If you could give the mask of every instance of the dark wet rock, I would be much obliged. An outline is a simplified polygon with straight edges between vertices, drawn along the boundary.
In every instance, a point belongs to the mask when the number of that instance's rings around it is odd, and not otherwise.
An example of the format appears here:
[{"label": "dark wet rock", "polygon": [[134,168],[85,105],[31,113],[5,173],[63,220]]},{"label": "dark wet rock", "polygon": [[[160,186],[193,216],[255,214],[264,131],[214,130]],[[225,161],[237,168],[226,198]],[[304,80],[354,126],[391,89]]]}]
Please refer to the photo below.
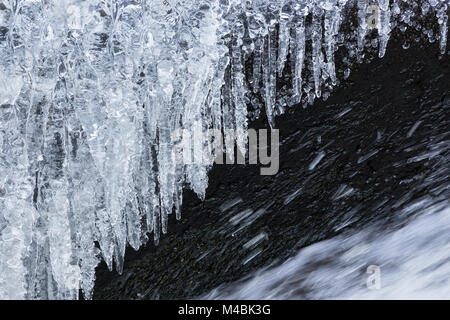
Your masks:
[{"label": "dark wet rock", "polygon": [[[340,85],[327,101],[318,101],[307,109],[293,108],[277,118],[277,125],[280,130],[280,170],[276,176],[260,176],[258,166],[216,165],[210,173],[206,198],[203,203],[189,190],[185,191],[181,222],[170,217],[168,234],[162,237],[158,247],[151,243],[137,252],[128,249],[123,274],[109,272],[103,263],[98,267],[94,299],[161,299],[194,298],[224,283],[242,279],[260,267],[282,262],[301,248],[349,229],[355,229],[375,223],[391,223],[397,219],[396,209],[430,195],[438,200],[448,198],[448,190],[442,187],[442,181],[448,178],[448,170],[436,173],[435,166],[449,158],[449,146],[442,148],[441,154],[431,159],[417,157],[430,151],[430,146],[448,143],[450,137],[449,84],[450,67],[448,55],[441,58],[437,44],[413,44],[409,50],[403,50],[401,42],[391,41],[385,57],[357,67],[348,80]],[[250,128],[260,128],[268,126],[263,118],[250,124]],[[322,151],[325,155],[312,171],[308,167]]]}]

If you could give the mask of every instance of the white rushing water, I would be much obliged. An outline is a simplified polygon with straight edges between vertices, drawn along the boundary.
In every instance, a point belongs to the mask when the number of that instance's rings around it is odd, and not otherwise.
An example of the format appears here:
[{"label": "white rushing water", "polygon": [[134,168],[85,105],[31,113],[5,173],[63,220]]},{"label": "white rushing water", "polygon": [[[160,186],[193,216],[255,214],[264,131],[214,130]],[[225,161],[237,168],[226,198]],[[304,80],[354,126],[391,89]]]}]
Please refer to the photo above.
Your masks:
[{"label": "white rushing water", "polygon": [[[414,162],[426,159],[436,161],[433,168],[421,184],[414,185],[413,189],[428,189],[428,194],[414,200],[395,199],[394,205],[377,205],[378,210],[386,211],[394,219],[390,222],[376,221],[367,224],[361,229],[351,228],[336,236],[300,249],[294,256],[275,265],[266,266],[235,282],[221,285],[200,298],[205,299],[378,299],[450,299],[450,168],[448,164],[450,157],[450,144],[448,132],[439,137],[435,143],[423,142],[427,147],[426,151],[410,158],[407,162]],[[342,221],[334,227],[336,231],[345,227],[350,221]],[[342,187],[333,198],[339,197],[347,191]],[[356,214],[356,207],[348,217],[351,222]]]},{"label": "white rushing water", "polygon": [[401,227],[396,227],[391,230],[383,230],[380,226],[370,227],[353,234],[344,234],[328,240],[316,243],[299,251],[298,254],[274,268],[264,268],[242,281],[222,286],[200,298],[205,299],[450,299],[450,202],[431,205],[425,201],[414,206],[422,211],[420,216]]},{"label": "white rushing water", "polygon": [[[182,165],[175,162],[173,151],[178,143],[171,134],[180,128],[193,132],[196,125],[219,130],[231,129],[242,133],[231,139],[245,154],[247,119],[265,112],[270,125],[274,127],[274,117],[290,105],[312,103],[316,97],[327,98],[333,89],[370,48],[377,47],[380,57],[384,56],[391,29],[417,29],[432,42],[438,41],[441,53],[446,54],[448,0],[407,1],[295,0],[201,0],[0,0],[0,298],[74,299],[78,297],[79,282],[86,297],[91,297],[97,264],[101,259],[121,272],[126,245],[137,249],[148,240],[147,233],[152,232],[157,243],[160,232],[167,232],[168,215],[173,211],[180,219],[183,187],[190,186],[203,200],[208,183],[207,173],[212,163]],[[280,76],[290,78],[293,86],[277,92],[277,80]],[[340,26],[353,18],[352,9],[356,9],[357,25],[344,33]],[[436,22],[433,27],[420,25],[415,18],[430,15]],[[335,50],[344,48],[344,60],[335,62]],[[193,156],[202,158],[202,152],[194,148]],[[250,62],[250,75],[246,74],[246,62]],[[252,105],[252,112],[248,114],[247,105]],[[224,148],[231,150],[229,142]]]}]

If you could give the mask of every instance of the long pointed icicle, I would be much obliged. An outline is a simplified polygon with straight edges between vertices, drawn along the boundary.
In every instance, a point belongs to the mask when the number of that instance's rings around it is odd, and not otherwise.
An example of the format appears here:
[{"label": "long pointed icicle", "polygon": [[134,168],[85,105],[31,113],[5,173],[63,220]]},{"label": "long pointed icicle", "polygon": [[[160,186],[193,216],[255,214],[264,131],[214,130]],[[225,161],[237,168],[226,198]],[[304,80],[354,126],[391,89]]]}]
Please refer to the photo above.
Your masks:
[{"label": "long pointed icicle", "polygon": [[361,51],[363,50],[364,46],[365,39],[367,32],[368,27],[367,20],[368,0],[357,0],[358,18],[359,25],[358,28],[358,34],[357,38],[358,46],[358,50]]},{"label": "long pointed icicle", "polygon": [[325,15],[325,20],[324,22],[326,50],[327,66],[327,70],[330,77],[333,85],[337,84],[336,83],[336,78],[335,63],[334,56],[336,48],[336,37],[338,33],[340,25],[341,14],[340,11],[340,7],[336,7],[330,10],[326,10]]},{"label": "long pointed icicle", "polygon": [[440,7],[437,10],[436,16],[437,16],[439,26],[440,30],[440,50],[441,54],[445,54],[447,45],[448,27],[448,17],[447,13],[448,9],[450,6],[450,2],[446,4],[445,1],[441,1]]},{"label": "long pointed icicle", "polygon": [[321,75],[323,64],[322,41],[322,22],[323,12],[321,8],[315,7],[313,12],[312,31],[312,46],[313,54],[312,63],[315,92],[316,97],[321,97]]},{"label": "long pointed icicle", "polygon": [[300,102],[302,94],[302,73],[304,65],[305,55],[306,50],[305,45],[305,19],[303,15],[298,17],[297,24],[294,29],[295,35],[295,46],[292,47],[291,55],[295,56],[294,63],[293,86],[294,90],[294,94],[296,102]]},{"label": "long pointed icicle", "polygon": [[391,28],[390,23],[390,17],[391,13],[390,9],[389,0],[377,0],[380,8],[379,37],[379,57],[382,58],[385,54],[388,41],[390,37]]},{"label": "long pointed icicle", "polygon": [[277,66],[278,75],[281,76],[285,66],[286,58],[287,58],[290,39],[290,19],[292,15],[291,12],[292,8],[288,5],[282,7],[280,14],[279,32],[278,41],[278,58],[277,62],[278,68]]}]

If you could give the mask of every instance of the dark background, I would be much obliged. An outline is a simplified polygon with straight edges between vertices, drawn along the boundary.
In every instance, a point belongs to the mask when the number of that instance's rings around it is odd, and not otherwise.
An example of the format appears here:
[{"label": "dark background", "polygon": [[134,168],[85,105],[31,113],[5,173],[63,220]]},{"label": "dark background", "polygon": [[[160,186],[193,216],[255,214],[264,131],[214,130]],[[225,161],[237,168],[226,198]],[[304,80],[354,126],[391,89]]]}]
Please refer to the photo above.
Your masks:
[{"label": "dark background", "polygon": [[[390,40],[385,58],[354,66],[350,77],[338,87],[326,102],[319,100],[304,110],[301,106],[290,109],[276,120],[280,133],[280,170],[276,176],[261,176],[258,165],[215,165],[209,174],[209,184],[205,201],[201,202],[189,189],[184,191],[182,221],[176,221],[174,215],[170,217],[168,234],[162,237],[157,247],[151,242],[137,252],[127,250],[123,275],[108,271],[104,263],[98,267],[93,299],[178,299],[195,298],[224,283],[243,279],[262,266],[276,265],[296,253],[299,249],[342,232],[376,223],[390,225],[398,218],[395,213],[406,204],[425,196],[431,196],[438,200],[448,198],[448,191],[436,187],[445,182],[447,175],[427,179],[433,171],[436,159],[408,163],[407,159],[424,153],[430,144],[448,140],[450,136],[449,87],[450,68],[448,55],[440,56],[438,44],[419,41],[404,51],[401,36]],[[264,208],[264,212],[255,219],[254,215],[233,226],[229,219],[247,208],[255,211]],[[355,191],[349,196],[337,200],[332,197],[340,186],[344,184]],[[252,249],[245,249],[242,245],[260,233],[266,234],[264,240]],[[308,171],[308,166],[320,151],[325,151],[326,155],[313,171]],[[239,197],[243,201],[222,213],[220,205]],[[249,123],[249,128],[267,128],[266,118]],[[423,121],[411,137],[406,134],[418,120]],[[367,160],[358,164],[358,160],[375,150],[379,151]],[[299,195],[286,205],[285,200],[300,188]],[[244,260],[258,252],[257,256],[244,265]],[[349,113],[339,115],[350,107]]]}]

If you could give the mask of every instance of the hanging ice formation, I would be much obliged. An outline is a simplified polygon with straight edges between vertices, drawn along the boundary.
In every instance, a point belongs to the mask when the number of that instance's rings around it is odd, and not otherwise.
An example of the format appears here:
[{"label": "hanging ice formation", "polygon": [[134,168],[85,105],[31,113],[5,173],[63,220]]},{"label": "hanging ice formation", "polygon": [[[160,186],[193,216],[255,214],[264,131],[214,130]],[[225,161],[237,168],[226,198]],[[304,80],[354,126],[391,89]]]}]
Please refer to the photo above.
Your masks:
[{"label": "hanging ice formation", "polygon": [[[171,157],[175,143],[170,134],[180,127],[192,133],[196,129],[233,129],[241,134],[226,139],[226,149],[231,150],[233,140],[245,151],[247,119],[265,113],[271,126],[275,126],[274,117],[290,105],[310,103],[317,97],[327,98],[333,86],[348,75],[351,65],[372,47],[378,47],[380,58],[384,55],[391,30],[395,28],[418,30],[432,41],[439,40],[442,54],[446,53],[448,0],[352,0],[133,0],[0,0],[0,298],[77,298],[79,282],[86,297],[91,297],[97,264],[101,258],[121,272],[126,244],[138,250],[152,231],[155,241],[167,230],[168,215],[173,211],[179,219],[183,186],[189,186],[203,199],[207,185],[207,173],[212,161],[195,161],[191,164],[179,164]],[[419,16],[434,15],[437,22],[433,26],[417,23]],[[291,85],[278,88],[277,80],[289,78]],[[344,52],[342,61],[335,62],[335,51],[340,48]],[[378,31],[370,30],[370,7]],[[197,159],[203,158],[198,149],[188,150]]]}]

